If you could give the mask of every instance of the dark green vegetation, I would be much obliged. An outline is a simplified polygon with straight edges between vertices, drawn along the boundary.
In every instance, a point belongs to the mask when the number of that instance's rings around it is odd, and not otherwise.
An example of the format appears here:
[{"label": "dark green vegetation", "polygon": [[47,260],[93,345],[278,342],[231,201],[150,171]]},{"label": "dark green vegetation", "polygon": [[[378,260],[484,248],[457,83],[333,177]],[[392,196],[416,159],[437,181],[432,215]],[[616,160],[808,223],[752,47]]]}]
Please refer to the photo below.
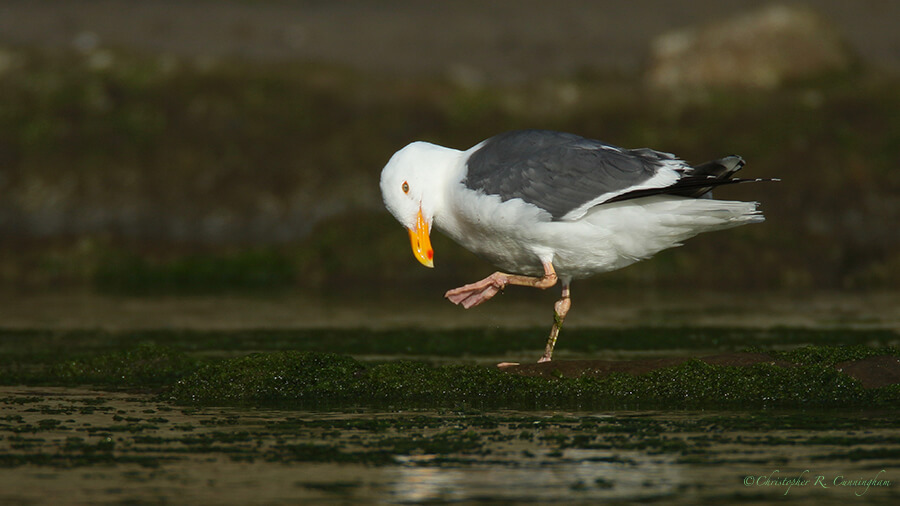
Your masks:
[{"label": "dark green vegetation", "polygon": [[[816,344],[769,354],[797,365],[785,368],[766,362],[747,367],[714,366],[696,360],[638,375],[615,373],[608,376],[553,379],[517,376],[486,365],[440,365],[421,358],[416,361],[401,358],[410,349],[428,355],[460,356],[463,350],[483,355],[498,355],[528,348],[521,343],[521,333],[475,331],[367,331],[141,332],[131,333],[19,331],[8,330],[0,334],[0,350],[4,350],[0,380],[4,384],[59,385],[100,385],[119,388],[154,388],[163,399],[183,404],[334,408],[344,406],[397,406],[456,409],[557,409],[679,407],[896,407],[900,394],[897,385],[865,390],[857,381],[833,368],[836,363],[879,355],[900,356],[895,333],[888,331],[832,331],[708,329],[632,329],[628,330],[584,330],[573,332],[568,344],[575,350],[598,353],[592,346],[627,342],[630,350],[661,349],[667,341],[693,350],[738,350],[738,343],[760,343],[753,351],[765,352],[764,344]],[[400,359],[387,362],[366,360],[368,356],[401,355]],[[465,348],[471,342],[481,342],[481,347]]]},{"label": "dark green vegetation", "polygon": [[46,377],[52,382],[58,382],[62,384],[76,384],[105,385],[115,387],[158,387],[184,375],[196,368],[197,360],[172,349],[146,343],[124,351],[106,353],[77,360],[68,360],[51,364],[46,370]]},{"label": "dark green vegetation", "polygon": [[894,233],[900,214],[894,195],[900,184],[896,163],[900,156],[900,100],[897,76],[859,67],[851,74],[795,83],[771,92],[711,92],[698,97],[655,96],[626,78],[585,73],[525,84],[491,87],[468,86],[441,79],[390,79],[318,65],[201,62],[107,50],[89,54],[2,48],[6,64],[0,76],[0,195],[5,226],[0,257],[0,279],[5,284],[43,287],[69,284],[118,293],[191,293],[334,285],[358,287],[377,282],[403,283],[468,279],[484,272],[484,264],[442,238],[435,239],[437,270],[415,269],[402,231],[381,207],[377,175],[392,152],[414,139],[428,140],[464,148],[505,129],[540,127],[572,131],[628,147],[650,146],[674,152],[695,163],[733,152],[748,159],[747,177],[783,177],[783,183],[721,190],[722,197],[760,199],[769,220],[765,224],[694,239],[688,247],[663,253],[657,259],[605,276],[604,286],[709,287],[812,289],[821,288],[891,288],[900,285],[900,236]]},{"label": "dark green vegetation", "polygon": [[[637,376],[625,373],[613,374],[607,377],[551,380],[518,376],[482,366],[431,366],[425,363],[404,361],[365,368],[346,357],[296,352],[283,352],[229,360],[204,367],[177,382],[165,395],[176,402],[212,405],[229,404],[303,405],[313,407],[351,405],[400,406],[491,409],[504,408],[531,409],[587,409],[601,407],[639,408],[658,407],[729,407],[738,408],[754,406],[821,407],[897,407],[900,391],[896,386],[865,390],[854,380],[827,366],[809,365],[787,368],[766,364],[743,367],[716,366],[694,361]],[[894,355],[900,356],[900,349],[890,349]]]}]

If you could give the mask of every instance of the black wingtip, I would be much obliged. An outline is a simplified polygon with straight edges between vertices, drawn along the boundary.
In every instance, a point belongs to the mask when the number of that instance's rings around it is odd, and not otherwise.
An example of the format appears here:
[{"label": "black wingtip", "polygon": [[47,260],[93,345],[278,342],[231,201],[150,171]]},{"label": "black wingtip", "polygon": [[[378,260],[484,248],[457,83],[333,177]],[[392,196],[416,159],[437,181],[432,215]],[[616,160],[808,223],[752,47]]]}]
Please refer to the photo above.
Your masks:
[{"label": "black wingtip", "polygon": [[636,190],[612,198],[604,203],[609,203],[660,194],[664,194],[695,198],[711,197],[710,193],[714,188],[719,186],[743,183],[762,182],[777,182],[781,179],[771,179],[759,178],[755,179],[727,178],[716,178],[712,176],[691,176],[682,179],[669,187],[661,188],[655,188]]}]

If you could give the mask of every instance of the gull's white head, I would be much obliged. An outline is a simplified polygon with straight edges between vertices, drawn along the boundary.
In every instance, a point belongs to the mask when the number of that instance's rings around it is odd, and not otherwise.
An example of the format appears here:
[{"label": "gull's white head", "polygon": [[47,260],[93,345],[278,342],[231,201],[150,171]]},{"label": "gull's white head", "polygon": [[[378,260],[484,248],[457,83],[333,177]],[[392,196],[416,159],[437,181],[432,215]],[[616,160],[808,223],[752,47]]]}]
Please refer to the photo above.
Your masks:
[{"label": "gull's white head", "polygon": [[414,255],[424,266],[433,267],[433,252],[429,236],[435,212],[442,198],[442,190],[441,185],[444,180],[440,169],[447,166],[448,155],[460,152],[425,142],[414,142],[396,152],[388,162],[382,171],[380,185],[385,206],[394,217],[408,230]]}]

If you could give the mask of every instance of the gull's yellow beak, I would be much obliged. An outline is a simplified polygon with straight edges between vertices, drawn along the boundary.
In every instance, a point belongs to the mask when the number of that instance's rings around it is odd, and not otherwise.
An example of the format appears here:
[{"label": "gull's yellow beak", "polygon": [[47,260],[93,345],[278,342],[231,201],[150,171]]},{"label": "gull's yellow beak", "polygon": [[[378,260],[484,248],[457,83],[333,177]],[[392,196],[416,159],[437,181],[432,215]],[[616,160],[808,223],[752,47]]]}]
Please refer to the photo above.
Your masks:
[{"label": "gull's yellow beak", "polygon": [[415,228],[408,229],[409,235],[414,256],[421,263],[426,267],[433,268],[433,250],[430,241],[429,232],[429,226],[424,217],[420,208],[418,213]]}]

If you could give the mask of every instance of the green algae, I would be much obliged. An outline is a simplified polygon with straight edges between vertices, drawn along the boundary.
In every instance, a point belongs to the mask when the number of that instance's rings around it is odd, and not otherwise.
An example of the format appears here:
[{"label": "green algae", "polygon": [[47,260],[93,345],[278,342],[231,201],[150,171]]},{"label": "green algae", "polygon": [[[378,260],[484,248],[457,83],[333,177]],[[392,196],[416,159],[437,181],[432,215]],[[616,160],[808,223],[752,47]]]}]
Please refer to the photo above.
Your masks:
[{"label": "green algae", "polygon": [[[714,405],[719,402],[724,405],[761,404],[805,406],[838,406],[860,400],[871,402],[870,397],[856,381],[828,367],[816,366],[782,367],[769,364],[758,364],[747,367],[733,367],[710,365],[696,359],[676,367],[663,369],[649,373],[642,377],[640,394],[661,402],[675,402],[682,401],[689,405],[700,404]],[[624,384],[630,384],[627,378]]]},{"label": "green algae", "polygon": [[298,462],[325,462],[348,463],[359,463],[373,465],[387,465],[395,462],[392,454],[386,450],[364,451],[345,451],[334,445],[304,443],[302,444],[285,444],[276,446],[272,451],[263,456],[266,461],[283,463]]},{"label": "green algae", "polygon": [[321,402],[346,400],[356,397],[357,376],[363,372],[363,366],[352,358],[334,354],[322,354],[298,352],[280,352],[276,353],[259,353],[206,365],[185,378],[178,380],[172,389],[172,397],[181,401],[195,404],[276,403],[290,399],[296,402]]},{"label": "green algae", "polygon": [[118,464],[136,464],[143,467],[154,468],[159,467],[163,459],[159,457],[147,456],[130,456],[122,457],[109,453],[102,452],[89,454],[73,454],[69,455],[38,453],[28,454],[0,454],[0,468],[18,467],[27,465],[38,466],[47,466],[59,468],[68,468],[99,464],[109,465]]},{"label": "green algae", "polygon": [[362,486],[362,483],[358,481],[348,482],[350,481],[339,481],[341,482],[324,483],[302,482],[295,483],[295,486],[307,488],[307,489],[318,490],[336,494],[348,494],[354,489]]},{"label": "green algae", "polygon": [[861,448],[856,448],[848,451],[834,452],[826,455],[814,456],[813,459],[820,460],[847,460],[851,461],[870,460],[896,460],[900,459],[900,448],[893,447],[891,448],[877,448],[873,449]]},{"label": "green algae", "polygon": [[[152,389],[161,393],[161,400],[187,405],[296,406],[318,407],[386,406],[449,409],[576,409],[600,407],[638,408],[657,407],[848,407],[895,408],[900,400],[900,384],[865,390],[859,382],[833,368],[835,364],[879,355],[900,356],[900,348],[889,346],[898,336],[892,331],[833,331],[710,329],[658,329],[583,329],[574,346],[582,346],[593,337],[610,337],[634,344],[638,336],[645,336],[640,346],[651,349],[676,339],[702,350],[714,345],[728,350],[743,342],[825,342],[784,351],[768,351],[760,345],[752,349],[794,364],[791,368],[765,363],[744,367],[713,365],[697,360],[639,375],[616,373],[604,377],[552,378],[525,377],[500,371],[494,367],[468,364],[440,365],[420,360],[366,361],[367,355],[409,349],[418,335],[422,349],[455,353],[451,345],[437,343],[459,339],[468,343],[484,338],[479,352],[492,354],[521,342],[521,331],[419,331],[257,331],[235,332],[150,331],[121,333],[99,332],[0,331],[0,348],[13,356],[0,361],[0,384],[61,385],[95,385],[110,388]],[[51,349],[63,342],[71,344],[73,358],[62,360],[34,350],[44,344]],[[329,347],[338,351],[356,349],[354,356],[314,350]],[[97,408],[82,405],[56,408],[80,411]],[[228,350],[224,358],[213,358],[211,350]],[[248,349],[267,350],[244,355],[239,351]],[[850,345],[829,346],[840,339]],[[284,350],[295,345],[299,350]]]},{"label": "green algae", "polygon": [[509,374],[490,367],[457,365],[437,366],[421,362],[403,361],[366,366],[349,357],[331,354],[279,352],[231,359],[208,365],[180,380],[167,391],[165,397],[177,403],[200,404],[306,405],[393,405],[438,408],[485,409],[510,408],[524,409],[583,408],[603,406],[736,407],[764,406],[777,407],[896,407],[881,389],[865,389],[855,380],[830,367],[821,365],[799,365],[793,368],[761,363],[747,367],[718,366],[695,360],[641,375],[619,373],[608,376],[550,380]]},{"label": "green algae", "polygon": [[754,347],[747,350],[766,353],[776,358],[803,365],[814,365],[833,366],[841,362],[859,360],[870,357],[882,355],[900,357],[900,348],[893,346],[872,347],[860,344],[838,346],[806,346],[784,351],[776,351],[764,350],[760,347]]},{"label": "green algae", "polygon": [[878,405],[885,406],[900,406],[900,384],[892,384],[894,385],[889,385],[876,389],[873,393],[874,402]]},{"label": "green algae", "polygon": [[106,385],[134,387],[156,387],[170,383],[197,367],[197,359],[187,356],[185,353],[151,343],[143,343],[129,350],[111,352],[92,357],[62,362],[49,367],[44,373],[44,379],[50,383]]}]

